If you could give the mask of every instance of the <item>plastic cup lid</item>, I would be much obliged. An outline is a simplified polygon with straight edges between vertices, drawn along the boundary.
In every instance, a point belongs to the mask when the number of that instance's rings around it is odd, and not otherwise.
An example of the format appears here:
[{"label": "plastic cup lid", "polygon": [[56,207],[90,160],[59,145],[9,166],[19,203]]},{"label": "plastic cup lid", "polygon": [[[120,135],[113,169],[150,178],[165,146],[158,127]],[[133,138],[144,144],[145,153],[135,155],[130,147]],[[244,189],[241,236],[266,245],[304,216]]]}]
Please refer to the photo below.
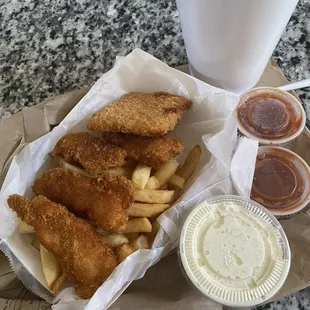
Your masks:
[{"label": "plastic cup lid", "polygon": [[241,96],[236,110],[237,118],[238,128],[243,135],[258,140],[260,144],[277,144],[275,145],[286,143],[296,138],[302,131],[305,125],[306,119],[305,111],[297,98],[285,91],[270,87],[257,87],[245,93]]},{"label": "plastic cup lid", "polygon": [[201,293],[217,302],[228,306],[239,307],[249,307],[257,305],[271,298],[282,286],[289,272],[291,255],[289,245],[282,227],[273,215],[256,202],[237,196],[218,196],[201,203],[190,213],[183,226],[180,238],[180,261],[189,280]]},{"label": "plastic cup lid", "polygon": [[285,148],[273,146],[259,146],[253,182],[251,193],[251,198],[261,204],[276,216],[285,216],[293,214],[302,210],[310,202],[310,169],[307,163],[299,156],[295,153]]}]

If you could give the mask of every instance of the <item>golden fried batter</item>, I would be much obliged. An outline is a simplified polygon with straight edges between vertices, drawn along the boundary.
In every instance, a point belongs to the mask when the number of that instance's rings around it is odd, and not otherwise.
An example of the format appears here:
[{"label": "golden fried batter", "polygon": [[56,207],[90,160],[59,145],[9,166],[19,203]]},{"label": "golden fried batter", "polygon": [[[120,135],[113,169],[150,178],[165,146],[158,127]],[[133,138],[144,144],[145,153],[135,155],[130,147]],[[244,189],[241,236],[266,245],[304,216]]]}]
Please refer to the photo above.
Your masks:
[{"label": "golden fried batter", "polygon": [[9,207],[16,212],[19,217],[28,224],[34,226],[36,236],[40,243],[49,251],[54,254],[60,265],[67,279],[71,281],[75,284],[76,291],[79,296],[86,299],[91,297],[97,289],[112,272],[117,265],[117,260],[113,252],[108,246],[104,238],[97,233],[94,227],[83,220],[76,217],[61,205],[54,203],[42,196],[38,196],[32,201],[18,195],[11,195],[8,200]]},{"label": "golden fried batter", "polygon": [[180,139],[176,137],[165,136],[148,137],[140,136],[132,134],[112,133],[104,133],[103,136],[104,139],[111,143],[119,146],[127,151],[127,156],[138,161],[156,169],[158,168],[167,162],[172,158],[184,151],[184,147],[183,143]]},{"label": "golden fried batter", "polygon": [[114,132],[133,133],[138,135],[147,136],[162,135],[172,130],[185,111],[191,106],[191,101],[184,97],[170,94],[164,92],[144,93],[133,92],[124,95],[114,102],[95,113],[89,120],[87,124],[88,129],[93,130],[98,130],[106,132]]},{"label": "golden fried batter", "polygon": [[50,154],[52,156],[62,157],[66,161],[80,164],[90,175],[97,176],[102,175],[104,170],[111,168],[118,167],[124,164],[124,160],[126,157],[126,151],[114,145],[107,143],[99,137],[95,137],[85,132],[80,132],[78,133],[71,133],[61,138],[56,145],[55,148]]},{"label": "golden fried batter", "polygon": [[36,195],[43,195],[52,201],[59,203],[63,205],[76,215],[85,219],[92,219],[104,230],[113,233],[124,231],[128,218],[128,209],[134,198],[134,189],[132,183],[124,177],[106,175],[101,178],[93,179],[80,174],[59,168],[56,168],[44,174],[35,181],[32,187],[33,191]]}]

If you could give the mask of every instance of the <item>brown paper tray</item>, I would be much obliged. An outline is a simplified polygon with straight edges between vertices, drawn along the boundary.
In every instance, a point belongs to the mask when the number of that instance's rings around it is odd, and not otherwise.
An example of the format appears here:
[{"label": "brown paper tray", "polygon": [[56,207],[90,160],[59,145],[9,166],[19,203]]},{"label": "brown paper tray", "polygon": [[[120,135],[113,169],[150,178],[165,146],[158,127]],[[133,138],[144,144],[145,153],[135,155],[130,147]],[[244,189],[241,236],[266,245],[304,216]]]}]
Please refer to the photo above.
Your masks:
[{"label": "brown paper tray", "polygon": [[[137,310],[166,309],[173,310],[202,309],[219,310],[223,307],[208,300],[189,286],[181,273],[175,253],[165,258],[155,266],[149,269],[143,279],[133,282],[123,294],[109,309],[133,309]],[[51,128],[59,123],[85,94],[88,90],[79,90],[49,99],[31,108],[27,108],[6,120],[0,122],[0,188],[11,159],[26,144],[49,132]],[[290,242],[292,253],[292,263],[289,277],[284,286],[274,299],[278,299],[287,295],[298,291],[310,285],[310,254],[304,251],[310,248],[310,214],[305,212],[281,222]],[[25,294],[25,290],[20,282],[15,277],[6,260],[2,257],[0,264],[0,309],[4,308],[9,310],[17,308],[25,310],[32,309],[46,309],[48,303],[32,300],[26,303],[25,299],[37,299],[29,293]],[[288,81],[279,69],[274,63],[270,62],[257,86],[278,86],[286,84]],[[306,128],[297,139],[285,146],[302,156],[309,165],[310,163],[310,131]],[[177,68],[182,71],[187,72],[187,65]]]}]

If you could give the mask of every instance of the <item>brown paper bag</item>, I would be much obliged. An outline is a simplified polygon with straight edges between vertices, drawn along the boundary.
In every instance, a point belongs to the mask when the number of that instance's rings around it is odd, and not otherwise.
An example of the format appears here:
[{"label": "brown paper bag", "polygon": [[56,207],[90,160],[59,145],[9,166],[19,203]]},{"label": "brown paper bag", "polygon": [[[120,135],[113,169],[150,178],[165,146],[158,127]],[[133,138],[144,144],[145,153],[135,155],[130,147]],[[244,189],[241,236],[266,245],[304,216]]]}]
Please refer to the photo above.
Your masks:
[{"label": "brown paper bag", "polygon": [[[188,284],[179,267],[176,254],[172,254],[149,269],[143,279],[133,282],[117,301],[109,309],[132,309],[139,310],[158,309],[181,310],[193,309],[198,310],[202,309],[219,310],[225,308],[204,297]],[[1,187],[6,171],[13,156],[21,150],[25,144],[30,142],[47,133],[67,115],[80,99],[86,94],[87,90],[78,90],[45,101],[38,105],[31,108],[27,108],[8,119],[0,122],[0,187]],[[291,269],[287,280],[280,292],[275,296],[274,300],[298,291],[310,285],[310,214],[303,213],[282,221],[283,226],[289,240],[292,252],[292,258]],[[26,290],[22,284],[15,276],[11,269],[9,264],[4,255],[0,255],[0,309],[21,309],[25,310],[32,309],[49,309],[49,305]],[[278,68],[270,63],[266,69],[259,85],[278,86],[287,83],[286,79]],[[309,164],[310,136],[309,131],[305,130],[302,136],[287,146],[305,158]],[[181,68],[184,72],[186,67]]]}]

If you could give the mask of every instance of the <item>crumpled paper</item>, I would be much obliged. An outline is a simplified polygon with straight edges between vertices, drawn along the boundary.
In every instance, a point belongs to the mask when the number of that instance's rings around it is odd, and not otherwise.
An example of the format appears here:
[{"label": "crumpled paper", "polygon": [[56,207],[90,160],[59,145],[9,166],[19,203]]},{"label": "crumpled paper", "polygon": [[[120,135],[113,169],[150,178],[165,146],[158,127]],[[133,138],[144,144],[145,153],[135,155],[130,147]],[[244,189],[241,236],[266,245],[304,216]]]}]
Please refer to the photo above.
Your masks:
[{"label": "crumpled paper", "polygon": [[[117,299],[133,280],[141,278],[149,267],[155,264],[177,246],[179,230],[188,212],[202,199],[221,194],[238,194],[249,197],[258,143],[245,138],[238,138],[234,109],[239,99],[233,94],[210,86],[172,68],[146,53],[138,49],[125,57],[118,57],[114,68],[102,76],[79,103],[72,110],[62,122],[50,132],[29,144],[13,159],[3,184],[0,197],[0,235],[3,239],[2,248],[11,259],[14,270],[17,264],[14,255],[20,263],[17,271],[20,278],[38,295],[47,300],[58,303],[54,309],[102,309],[107,307]],[[34,180],[43,172],[55,166],[48,155],[60,137],[69,132],[86,131],[86,121],[93,113],[129,91],[139,91],[144,92],[163,91],[188,97],[193,101],[193,107],[187,112],[173,133],[181,138],[185,145],[185,153],[199,142],[202,148],[202,156],[198,167],[183,197],[158,219],[162,228],[157,235],[152,250],[140,250],[134,253],[118,266],[89,301],[76,300],[77,296],[72,287],[65,288],[55,300],[47,292],[38,252],[30,246],[31,235],[22,235],[14,231],[16,226],[16,216],[7,206],[6,200],[9,195],[15,193],[32,197],[31,186]]]}]

